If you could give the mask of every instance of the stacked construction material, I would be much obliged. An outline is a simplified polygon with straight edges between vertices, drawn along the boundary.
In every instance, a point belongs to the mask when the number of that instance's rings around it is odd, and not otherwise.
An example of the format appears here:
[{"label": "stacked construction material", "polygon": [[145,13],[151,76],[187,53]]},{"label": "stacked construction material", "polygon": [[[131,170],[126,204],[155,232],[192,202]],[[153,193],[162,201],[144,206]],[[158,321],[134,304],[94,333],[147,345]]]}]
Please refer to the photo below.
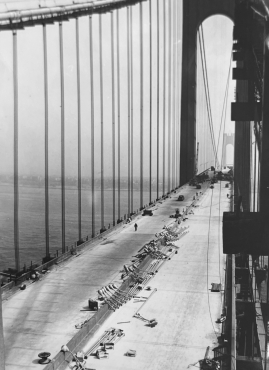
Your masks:
[{"label": "stacked construction material", "polygon": [[[157,273],[159,269],[166,260],[170,260],[175,253],[176,255],[178,247],[172,243],[173,241],[178,240],[188,232],[188,227],[174,227],[178,225],[165,226],[165,230],[157,234],[156,233],[157,240],[152,240],[141,248],[134,257],[130,265],[124,265],[121,277],[124,281],[127,280],[129,286],[123,290],[119,289],[115,284],[110,284],[98,290],[98,297],[96,301],[101,301],[108,304],[109,308],[115,311],[129,300],[132,298],[146,286],[151,278]],[[144,259],[147,266],[143,270],[139,267]]]},{"label": "stacked construction material", "polygon": [[133,317],[137,318],[147,323],[147,326],[151,327],[155,327],[158,323],[156,319],[155,318],[153,319],[147,319],[140,314],[139,313],[135,313]]},{"label": "stacked construction material", "polygon": [[166,230],[155,234],[156,237],[162,240],[165,245],[170,242],[179,240],[180,239],[190,231],[186,230],[190,227],[189,226],[183,227],[179,228],[181,229],[176,229],[173,227],[175,225],[169,226],[165,226],[164,229]]},{"label": "stacked construction material", "polygon": [[87,356],[91,355],[95,355],[98,359],[108,358],[109,356],[109,350],[114,350],[115,345],[119,340],[125,336],[125,335],[122,329],[120,329],[110,328],[110,329],[105,331],[105,332],[99,340],[88,350],[86,354]]},{"label": "stacked construction material", "polygon": [[156,274],[163,263],[174,255],[176,251],[169,246],[164,248],[167,254],[162,251],[158,250],[152,247],[147,249],[146,255],[153,259],[146,268],[145,270],[140,269],[137,267],[131,271],[125,265],[125,276],[123,277],[128,277],[129,283],[127,290],[122,290],[118,288],[115,284],[111,284],[99,290],[98,291],[98,299],[103,301],[109,305],[110,309],[114,310],[114,311],[124,304],[129,300],[134,297],[146,286],[151,278]]}]

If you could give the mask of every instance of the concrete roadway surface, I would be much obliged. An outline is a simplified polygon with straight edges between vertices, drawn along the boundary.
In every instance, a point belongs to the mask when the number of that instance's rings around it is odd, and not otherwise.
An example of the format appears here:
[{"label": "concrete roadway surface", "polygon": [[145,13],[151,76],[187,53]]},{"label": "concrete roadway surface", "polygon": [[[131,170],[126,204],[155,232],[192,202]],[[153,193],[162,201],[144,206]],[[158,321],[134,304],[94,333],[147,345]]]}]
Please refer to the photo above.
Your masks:
[{"label": "concrete roadway surface", "polygon": [[[184,224],[190,226],[189,233],[176,243],[180,248],[178,254],[165,264],[150,284],[158,290],[145,306],[141,314],[150,318],[155,317],[160,323],[154,328],[145,327],[143,322],[132,317],[132,312],[138,308],[139,303],[129,303],[113,314],[100,330],[99,334],[110,326],[119,327],[116,322],[130,320],[132,324],[124,324],[120,326],[127,334],[117,345],[109,360],[96,360],[91,355],[88,361],[99,369],[161,369],[164,365],[170,369],[184,369],[189,363],[194,362],[203,357],[206,346],[216,344],[216,335],[220,330],[220,325],[214,323],[221,312],[221,293],[209,293],[210,304],[213,326],[209,316],[208,297],[207,293],[211,283],[220,281],[219,272],[223,275],[224,257],[218,252],[222,250],[221,239],[221,220],[223,210],[228,210],[229,204],[223,182],[215,185],[214,190],[208,189],[199,202],[199,207],[193,208],[194,212]],[[99,288],[112,282],[119,282],[122,268],[142,246],[154,238],[155,233],[161,231],[164,226],[174,221],[168,215],[174,214],[176,207],[182,209],[191,203],[193,196],[197,190],[186,185],[166,200],[156,204],[153,216],[139,217],[94,243],[90,243],[79,255],[58,266],[36,283],[27,285],[26,291],[18,291],[12,296],[3,296],[3,312],[6,366],[6,370],[40,369],[42,365],[38,364],[38,353],[46,351],[51,353],[51,359],[59,352],[62,345],[67,343],[76,333],[75,326],[93,314],[82,310],[87,308],[88,297],[96,297]],[[208,266],[208,282],[207,277],[208,226],[211,201],[212,205]],[[129,349],[137,349],[137,357],[129,358],[123,355]],[[186,196],[183,203],[176,200],[179,194]],[[221,206],[219,218],[219,189],[221,185]],[[138,223],[138,232],[134,231],[134,222]]]},{"label": "concrete roadway surface", "polygon": [[[184,225],[189,225],[189,233],[181,239],[175,243],[179,248],[178,253],[169,261],[165,262],[157,274],[147,285],[158,289],[138,313],[149,320],[155,318],[159,324],[153,328],[148,327],[145,322],[133,317],[134,313],[143,303],[137,303],[132,300],[113,313],[84,348],[85,353],[101,336],[105,330],[112,327],[124,330],[125,336],[115,346],[114,351],[109,351],[109,358],[100,360],[90,355],[86,363],[87,368],[102,370],[164,370],[178,370],[199,367],[197,361],[204,358],[207,346],[214,347],[218,345],[217,337],[221,334],[221,324],[215,323],[221,313],[223,293],[210,292],[211,283],[224,282],[224,273],[225,257],[222,253],[222,212],[230,209],[227,197],[227,190],[223,182],[215,185],[214,190],[208,189],[198,203],[199,207],[193,208],[194,214],[190,215]],[[124,354],[131,349],[136,351],[136,357],[129,357]],[[148,296],[150,292],[143,290],[137,296]],[[176,207],[175,196],[170,202],[172,208]],[[210,217],[210,232],[209,229],[209,215]],[[213,351],[209,354],[213,358]],[[130,321],[130,323],[117,323]]]}]

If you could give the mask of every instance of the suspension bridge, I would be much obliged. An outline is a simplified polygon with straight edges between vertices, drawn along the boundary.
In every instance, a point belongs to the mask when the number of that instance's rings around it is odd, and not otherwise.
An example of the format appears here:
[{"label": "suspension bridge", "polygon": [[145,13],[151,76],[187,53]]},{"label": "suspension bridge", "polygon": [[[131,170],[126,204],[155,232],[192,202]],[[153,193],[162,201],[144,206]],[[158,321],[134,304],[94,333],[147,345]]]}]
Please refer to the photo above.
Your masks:
[{"label": "suspension bridge", "polygon": [[[195,347],[201,359],[207,345],[216,346],[214,356],[221,369],[266,369],[268,330],[268,267],[267,226],[269,203],[268,186],[267,83],[268,55],[267,42],[269,9],[265,1],[207,0],[141,0],[51,1],[0,2],[0,43],[4,48],[2,63],[1,114],[3,122],[1,192],[3,234],[1,249],[3,320],[0,326],[0,367],[10,369],[41,366],[34,359],[34,353],[53,342],[53,348],[43,348],[53,353],[54,360],[47,369],[66,368],[65,355],[57,345],[59,340],[72,343],[71,351],[80,350],[85,339],[71,342],[75,330],[69,326],[70,317],[82,319],[76,313],[88,291],[93,295],[97,284],[104,285],[112,281],[125,261],[151,240],[169,220],[165,220],[177,206],[178,195],[184,193],[183,218],[188,216],[193,228],[186,240],[196,276],[193,285],[182,285],[182,302],[187,311],[190,290],[205,311],[209,311],[209,322],[197,329],[210,339],[209,345],[203,340],[195,342],[193,330],[189,325],[183,330],[190,331],[184,351],[181,342],[177,356],[186,364],[192,363],[189,351]],[[234,22],[233,38],[225,65],[218,122],[214,118],[208,68],[209,63],[203,22],[214,15],[222,15]],[[227,165],[226,144],[234,145],[234,180],[227,195],[222,191],[223,181],[199,192],[187,183],[198,185],[199,176],[221,170]],[[12,295],[35,272],[51,270],[58,283],[49,276],[27,287],[26,291]],[[224,294],[210,300],[208,293],[211,271],[214,278],[223,286]],[[158,343],[162,349],[163,365],[172,369],[179,366],[164,355],[166,346],[177,343],[178,331],[172,342]],[[177,271],[178,263],[188,260],[184,252],[179,252],[174,263],[175,279],[183,279],[188,272]],[[20,346],[25,330],[23,321],[29,326],[29,346]],[[235,136],[226,134],[229,114],[235,123]],[[177,322],[183,327],[186,319],[203,313],[194,309]],[[36,314],[45,304],[39,292],[44,292],[48,306],[43,317]],[[161,291],[171,284],[162,274],[162,282],[155,280]],[[45,325],[45,337],[33,327],[37,321]],[[70,261],[70,271],[66,274],[54,266],[66,266],[64,261]],[[235,100],[229,109],[232,80],[235,84]],[[36,307],[27,320],[27,299]],[[76,263],[76,254],[87,256],[79,268]],[[64,307],[56,302],[61,294],[61,288],[65,292]],[[70,285],[71,298],[61,282],[67,279]],[[220,327],[213,322],[221,314],[225,319]],[[50,294],[55,295],[55,310],[51,312]],[[109,252],[104,251],[105,239],[112,244]],[[170,289],[177,295],[178,287],[174,281]],[[152,210],[157,217],[141,218]],[[134,223],[138,224],[138,234],[130,230]],[[159,315],[163,315],[166,305],[162,302]],[[22,313],[12,314],[17,304]],[[118,369],[128,366],[120,360]],[[145,358],[144,367],[149,367],[149,359]],[[56,333],[50,320],[56,321]],[[144,348],[156,356],[153,348]],[[206,279],[199,289],[199,279]],[[223,211],[223,243],[221,227]],[[113,368],[110,361],[104,367]],[[106,257],[110,262],[104,269]],[[84,288],[85,279],[91,281]],[[55,337],[52,342],[50,331]]]}]

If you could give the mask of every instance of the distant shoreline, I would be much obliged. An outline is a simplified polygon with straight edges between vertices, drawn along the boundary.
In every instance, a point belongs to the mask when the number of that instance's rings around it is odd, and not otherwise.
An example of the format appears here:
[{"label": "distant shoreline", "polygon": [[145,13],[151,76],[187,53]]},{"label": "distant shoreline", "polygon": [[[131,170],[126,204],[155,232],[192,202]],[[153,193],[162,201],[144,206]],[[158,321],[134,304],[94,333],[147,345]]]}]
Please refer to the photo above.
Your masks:
[{"label": "distant shoreline", "polygon": [[[39,189],[43,189],[46,188],[42,185],[43,186],[38,186],[32,185],[22,184],[24,185],[19,185],[19,188],[28,188]],[[3,187],[13,187],[13,183],[0,183],[0,186]],[[65,188],[67,190],[77,190],[77,187],[75,186],[66,185]],[[49,186],[49,189],[61,189],[61,186]],[[82,187],[82,190],[89,190],[90,192],[91,188],[89,187]],[[106,188],[103,190],[108,191],[113,191],[113,188]],[[128,191],[128,188],[125,188],[121,187],[120,190],[123,191]],[[95,187],[95,191],[101,191],[101,190],[100,186],[99,188]],[[140,189],[135,189],[135,188],[132,190],[136,191],[140,191]],[[147,192],[149,191],[145,189],[143,192]],[[115,190],[118,190],[118,188],[115,188]]]}]

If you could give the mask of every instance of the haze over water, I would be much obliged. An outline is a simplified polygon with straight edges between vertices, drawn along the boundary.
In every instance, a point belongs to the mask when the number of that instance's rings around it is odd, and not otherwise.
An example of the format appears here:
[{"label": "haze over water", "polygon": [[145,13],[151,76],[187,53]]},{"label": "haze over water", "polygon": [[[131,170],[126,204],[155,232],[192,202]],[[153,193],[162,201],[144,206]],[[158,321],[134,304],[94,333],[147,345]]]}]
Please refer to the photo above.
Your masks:
[{"label": "haze over water", "polygon": [[[44,75],[42,33],[42,25],[18,31],[19,149],[19,229],[21,265],[40,260],[45,255],[44,184],[39,187],[23,186],[23,176],[44,178],[45,161],[44,150]],[[215,134],[217,138],[228,70],[231,48],[232,22],[222,17],[205,21],[204,29],[209,76],[209,85],[212,102],[212,112]],[[75,20],[63,23],[65,96],[65,162],[66,178],[77,178],[78,143],[77,135],[77,86]],[[13,172],[14,110],[12,32],[2,32],[0,39],[0,159],[0,177]],[[61,110],[59,52],[59,25],[47,25],[48,57],[49,116],[49,177],[60,178],[61,170]],[[91,175],[91,113],[89,41],[89,17],[79,17],[80,45],[82,152],[82,179]],[[117,149],[119,132],[121,149],[119,160],[122,179],[128,175],[128,154],[127,139],[128,135],[127,66],[127,26],[126,9],[120,9],[119,14],[120,89],[120,107],[116,104],[116,118],[120,113],[121,121],[120,131],[116,122],[116,147]],[[112,177],[112,144],[111,13],[102,15],[103,38],[104,116],[104,176]],[[153,21],[152,109],[152,177],[156,179],[157,169],[157,120],[159,111],[160,127],[159,160],[163,162],[163,135],[167,137],[168,117],[163,117],[164,99],[160,94],[159,110],[157,110],[157,37],[156,2],[152,1]],[[0,180],[0,269],[14,266],[14,246],[13,187]],[[134,99],[134,176],[139,177],[140,161],[140,66],[139,5],[134,5],[133,12]],[[143,32],[144,59],[143,63],[144,75],[143,87],[144,95],[144,140],[143,174],[145,179],[149,177],[149,78],[150,74],[149,61],[149,2],[143,2],[144,27]],[[93,15],[94,84],[95,174],[96,179],[100,179],[100,81],[99,77],[100,63],[99,16]],[[61,196],[60,189],[51,187],[49,191],[50,199],[49,209],[50,219],[50,245],[52,253],[61,248]],[[66,245],[70,245],[78,239],[77,222],[77,191],[74,186],[66,188]],[[91,190],[85,187],[82,191],[82,236],[91,235]],[[105,189],[105,226],[112,222],[112,190]],[[164,91],[163,80],[163,19],[161,15],[158,26],[161,30],[160,41],[160,91]],[[96,189],[96,230],[100,230],[100,191]],[[127,190],[121,190],[121,217],[127,212]],[[179,57],[179,72],[181,72],[181,58],[182,32],[180,26],[178,43]],[[134,192],[134,210],[139,208],[139,192],[136,188]],[[149,204],[148,183],[144,187],[144,204]],[[168,170],[168,146],[166,142],[165,176],[167,180]],[[176,104],[180,118],[181,88]],[[181,75],[172,73],[172,78],[181,83]],[[198,165],[202,171],[206,165],[200,157]],[[116,44],[116,11],[114,17],[115,34],[114,39]],[[117,56],[115,50],[115,82],[117,79],[116,63]],[[118,154],[116,150],[116,175],[118,170]],[[179,172],[179,157],[174,168]],[[231,128],[227,117],[226,131]],[[166,79],[166,92],[171,87]],[[117,101],[118,88],[116,83],[115,96]],[[161,164],[160,169],[160,181],[163,175]],[[203,118],[206,119],[206,112],[203,107]],[[197,138],[201,126],[197,125]],[[168,110],[168,104],[166,99],[166,114]],[[151,198],[156,199],[156,192]],[[182,7],[182,1],[177,2]]]}]

